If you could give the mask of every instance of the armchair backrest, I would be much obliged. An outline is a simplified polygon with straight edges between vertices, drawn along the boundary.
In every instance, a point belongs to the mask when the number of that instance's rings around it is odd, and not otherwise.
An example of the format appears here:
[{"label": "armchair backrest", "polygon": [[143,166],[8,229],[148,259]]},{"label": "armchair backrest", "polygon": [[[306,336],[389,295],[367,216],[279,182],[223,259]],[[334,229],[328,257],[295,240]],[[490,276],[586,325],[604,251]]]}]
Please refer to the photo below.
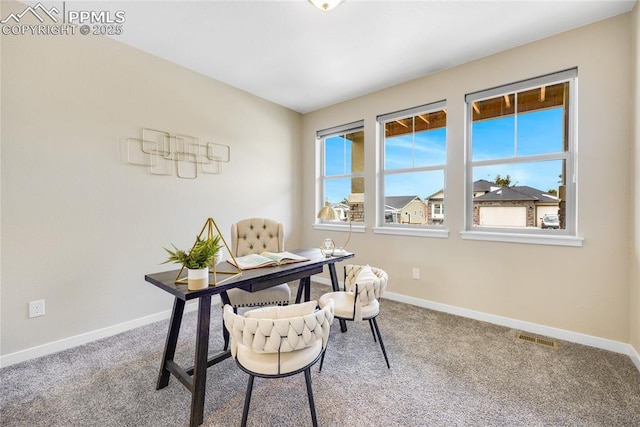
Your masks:
[{"label": "armchair backrest", "polygon": [[231,229],[231,243],[233,255],[237,257],[252,254],[258,254],[264,251],[275,252],[280,252],[284,251],[284,231],[283,224],[273,220],[264,218],[249,218],[232,224]]},{"label": "armchair backrest", "polygon": [[[388,278],[388,274],[382,269],[374,267],[358,265],[345,265],[345,278],[344,283],[345,291],[351,292],[355,292],[355,286],[357,283],[361,285],[371,281],[372,286],[359,286],[358,293],[365,295],[360,295],[361,299],[362,305],[366,305],[375,299],[381,298],[387,286]],[[365,271],[368,267],[372,274]]]},{"label": "armchair backrest", "polygon": [[[333,320],[333,303],[328,304],[321,310],[315,310],[316,301],[311,301],[307,303],[253,310],[259,314],[248,312],[243,315],[236,314],[230,305],[225,305],[223,314],[224,324],[231,336],[231,351],[234,358],[237,352],[238,345],[246,346],[256,353],[276,353],[291,352],[311,346],[318,340],[322,340],[322,347],[326,348],[331,324]],[[290,313],[292,317],[285,317]]]},{"label": "armchair backrest", "polygon": [[346,292],[350,292],[355,294],[353,311],[354,315],[354,321],[362,321],[362,308],[372,304],[378,305],[378,300],[383,294],[388,282],[388,274],[383,270],[375,267],[356,265],[345,265],[345,277],[344,286]]}]

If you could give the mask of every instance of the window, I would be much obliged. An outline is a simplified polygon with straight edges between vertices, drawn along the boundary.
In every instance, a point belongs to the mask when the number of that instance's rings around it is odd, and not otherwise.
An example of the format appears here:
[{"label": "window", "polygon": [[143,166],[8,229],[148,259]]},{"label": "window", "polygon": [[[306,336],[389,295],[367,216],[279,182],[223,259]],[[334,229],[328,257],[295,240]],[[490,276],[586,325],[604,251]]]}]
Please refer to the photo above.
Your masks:
[{"label": "window", "polygon": [[321,159],[320,176],[320,182],[318,194],[318,210],[325,205],[331,206],[338,213],[340,220],[346,222],[350,219],[354,222],[364,223],[364,138],[363,121],[353,123],[317,132],[317,138],[320,144]]},{"label": "window", "polygon": [[433,203],[432,206],[432,216],[434,219],[437,218],[439,219],[444,217],[443,203]]},{"label": "window", "polygon": [[423,228],[442,227],[444,220],[444,182],[446,162],[446,105],[445,100],[430,104],[384,115],[378,117],[381,139],[381,170],[379,210],[379,225],[386,227],[409,228]]},{"label": "window", "polygon": [[[467,95],[467,198],[466,227],[468,231],[570,236],[575,235],[575,190],[574,151],[575,93],[577,69],[562,72]],[[558,215],[560,224],[555,227],[544,226],[543,219],[547,215]]]}]

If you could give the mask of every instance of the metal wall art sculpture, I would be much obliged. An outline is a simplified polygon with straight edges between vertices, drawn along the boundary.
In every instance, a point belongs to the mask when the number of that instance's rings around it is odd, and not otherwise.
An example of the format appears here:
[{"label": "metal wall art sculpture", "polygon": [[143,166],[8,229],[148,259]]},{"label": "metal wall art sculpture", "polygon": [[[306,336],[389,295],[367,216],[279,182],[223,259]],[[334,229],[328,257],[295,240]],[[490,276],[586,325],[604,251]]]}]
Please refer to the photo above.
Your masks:
[{"label": "metal wall art sculpture", "polygon": [[198,137],[180,134],[172,135],[165,131],[143,128],[142,133],[142,138],[127,138],[126,144],[127,156],[127,162],[131,165],[147,167],[153,175],[171,175],[175,172],[179,178],[188,179],[196,179],[199,174],[221,174],[221,163],[230,163],[230,147],[226,145],[210,142],[201,143]]}]

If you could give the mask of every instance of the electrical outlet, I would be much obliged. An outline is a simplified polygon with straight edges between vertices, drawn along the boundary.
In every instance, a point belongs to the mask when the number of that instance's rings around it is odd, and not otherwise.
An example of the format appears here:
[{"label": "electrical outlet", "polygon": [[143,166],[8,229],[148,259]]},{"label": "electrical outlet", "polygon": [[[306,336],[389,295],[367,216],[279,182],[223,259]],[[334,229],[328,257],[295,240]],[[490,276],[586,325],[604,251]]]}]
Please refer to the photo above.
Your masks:
[{"label": "electrical outlet", "polygon": [[420,277],[420,272],[419,268],[413,268],[412,273],[413,280],[414,279],[419,279]]},{"label": "electrical outlet", "polygon": [[33,301],[29,302],[29,318],[32,318],[41,316],[45,315],[45,300],[36,300],[38,301]]}]

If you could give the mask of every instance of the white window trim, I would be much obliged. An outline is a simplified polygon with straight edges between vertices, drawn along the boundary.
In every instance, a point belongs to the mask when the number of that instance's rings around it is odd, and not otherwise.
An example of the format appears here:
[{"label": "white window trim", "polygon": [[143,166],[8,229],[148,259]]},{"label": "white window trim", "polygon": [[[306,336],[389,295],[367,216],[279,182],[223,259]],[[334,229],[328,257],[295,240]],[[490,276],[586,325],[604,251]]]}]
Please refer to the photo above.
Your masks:
[{"label": "white window trim", "polygon": [[[443,202],[434,202],[431,206],[431,212],[432,218],[439,219],[444,218],[443,208],[444,204]],[[439,213],[436,213],[436,207],[439,207]]]},{"label": "white window trim", "polygon": [[584,239],[576,236],[560,235],[553,236],[549,235],[542,235],[518,233],[503,231],[505,232],[489,231],[475,231],[464,231],[460,232],[462,239],[468,240],[487,241],[518,243],[535,244],[561,246],[582,247]]},{"label": "white window trim", "polygon": [[[349,225],[343,221],[341,222],[336,221],[335,224],[327,222],[316,223],[311,226],[315,230],[335,231],[344,232],[349,232]],[[352,222],[352,233],[366,233],[366,227],[361,223],[356,223]]]},{"label": "white window trim", "polygon": [[[527,80],[472,93],[465,96],[466,107],[465,112],[465,229],[460,232],[462,239],[550,245],[581,247],[584,239],[578,236],[577,217],[577,163],[578,145],[577,141],[578,91],[578,77],[577,68],[574,68]],[[569,150],[560,154],[524,156],[486,161],[471,162],[471,129],[470,122],[472,115],[471,111],[473,102],[498,96],[505,93],[516,92],[545,85],[550,85],[571,80],[569,98]],[[568,176],[565,190],[568,203],[566,214],[567,221],[565,230],[541,230],[535,229],[529,230],[520,228],[516,231],[508,228],[485,227],[473,227],[473,167],[498,162],[502,164],[552,159],[562,159],[566,161]]]},{"label": "white window trim", "polygon": [[410,172],[418,172],[438,170],[443,170],[444,177],[443,188],[444,199],[446,199],[446,177],[449,158],[447,158],[443,166],[433,166],[405,169],[396,169],[385,173],[384,164],[385,160],[384,151],[384,139],[385,131],[384,126],[386,122],[426,112],[435,111],[441,109],[445,109],[447,105],[446,100],[443,100],[395,112],[377,116],[377,131],[376,142],[377,162],[376,162],[378,181],[376,187],[376,225],[373,229],[374,234],[400,235],[442,238],[448,238],[449,232],[446,226],[446,217],[441,225],[414,225],[392,224],[385,223],[385,214],[384,179],[386,175]]},{"label": "white window trim", "polygon": [[[324,188],[324,184],[325,180],[324,171],[325,154],[323,140],[328,137],[360,130],[364,130],[364,119],[358,121],[321,130],[316,132],[316,204],[314,212],[315,221],[312,228],[322,230],[335,230],[340,231],[349,229],[348,222],[340,221],[330,222],[326,221],[322,221],[315,217],[325,204],[324,197],[325,193]],[[348,177],[366,177],[364,172],[354,173],[347,175],[332,175],[330,179],[338,179]],[[359,222],[352,222],[352,232],[364,232],[365,228],[363,224]]]},{"label": "white window trim", "polygon": [[388,225],[384,226],[377,226],[373,228],[373,234],[396,235],[400,235],[421,237],[442,238],[449,238],[449,230],[441,227],[436,228],[433,226],[425,227],[427,226],[414,226],[410,227],[404,226],[393,226]]}]

